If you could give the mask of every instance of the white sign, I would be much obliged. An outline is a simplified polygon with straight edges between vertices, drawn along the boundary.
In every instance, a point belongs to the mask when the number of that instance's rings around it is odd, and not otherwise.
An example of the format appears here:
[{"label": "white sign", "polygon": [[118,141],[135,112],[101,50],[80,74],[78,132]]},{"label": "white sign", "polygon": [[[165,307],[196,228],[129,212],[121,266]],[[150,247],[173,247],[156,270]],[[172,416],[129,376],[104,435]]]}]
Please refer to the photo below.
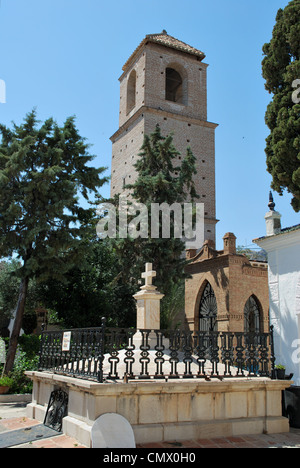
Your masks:
[{"label": "white sign", "polygon": [[5,343],[3,339],[1,337],[0,339],[0,363],[4,364],[6,361],[6,354]]},{"label": "white sign", "polygon": [[62,351],[69,351],[70,349],[71,333],[72,332],[64,332],[63,336],[62,347]]}]

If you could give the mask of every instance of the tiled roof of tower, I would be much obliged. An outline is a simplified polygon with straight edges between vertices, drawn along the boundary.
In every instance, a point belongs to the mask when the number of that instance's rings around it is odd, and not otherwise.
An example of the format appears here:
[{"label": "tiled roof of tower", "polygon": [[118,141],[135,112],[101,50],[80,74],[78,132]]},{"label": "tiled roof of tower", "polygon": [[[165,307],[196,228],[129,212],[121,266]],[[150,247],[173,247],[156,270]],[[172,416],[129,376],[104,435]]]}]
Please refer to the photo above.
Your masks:
[{"label": "tiled roof of tower", "polygon": [[182,51],[186,53],[194,55],[198,57],[202,60],[205,58],[205,54],[201,51],[173,37],[167,34],[168,33],[164,30],[159,34],[150,34],[146,36],[126,62],[123,67],[123,71],[125,71],[128,65],[136,55],[143,46],[149,42],[155,43],[178,50]]}]

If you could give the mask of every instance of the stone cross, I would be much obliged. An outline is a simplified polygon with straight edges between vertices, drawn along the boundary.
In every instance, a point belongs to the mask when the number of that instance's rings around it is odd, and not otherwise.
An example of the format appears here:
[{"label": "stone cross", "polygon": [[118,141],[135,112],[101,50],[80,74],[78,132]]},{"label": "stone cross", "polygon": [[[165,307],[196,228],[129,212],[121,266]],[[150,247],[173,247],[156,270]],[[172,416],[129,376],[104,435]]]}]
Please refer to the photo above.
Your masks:
[{"label": "stone cross", "polygon": [[142,287],[145,289],[151,289],[155,288],[152,283],[152,280],[155,276],[156,278],[156,272],[152,270],[152,263],[146,263],[146,271],[142,273],[141,277],[145,279],[145,286]]}]

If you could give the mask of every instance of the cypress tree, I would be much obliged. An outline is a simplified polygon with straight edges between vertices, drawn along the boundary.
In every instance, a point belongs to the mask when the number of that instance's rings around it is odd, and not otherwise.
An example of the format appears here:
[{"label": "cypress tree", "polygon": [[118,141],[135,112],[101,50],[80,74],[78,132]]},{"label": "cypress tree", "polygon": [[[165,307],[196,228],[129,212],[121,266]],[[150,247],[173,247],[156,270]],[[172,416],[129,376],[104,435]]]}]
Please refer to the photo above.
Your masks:
[{"label": "cypress tree", "polygon": [[[173,143],[173,135],[163,136],[158,124],[151,135],[145,135],[144,140],[135,168],[137,172],[137,177],[135,183],[124,186],[128,191],[133,202],[140,203],[147,207],[148,219],[148,235],[144,237],[132,238],[128,236],[122,239],[118,237],[112,241],[115,249],[123,265],[122,274],[126,280],[130,279],[136,284],[147,262],[152,263],[154,269],[157,273],[155,284],[162,293],[166,294],[174,288],[174,284],[182,283],[186,275],[184,269],[186,262],[183,254],[185,249],[185,238],[174,237],[174,216],[170,215],[170,238],[162,238],[163,217],[159,218],[157,230],[159,234],[158,238],[151,237],[151,204],[164,204],[170,206],[175,203],[180,204],[183,213],[183,203],[195,201],[198,197],[194,185],[193,178],[196,173],[196,159],[188,146],[186,154],[178,164],[180,154],[176,149]],[[115,203],[118,204],[119,197],[116,197]]]}]

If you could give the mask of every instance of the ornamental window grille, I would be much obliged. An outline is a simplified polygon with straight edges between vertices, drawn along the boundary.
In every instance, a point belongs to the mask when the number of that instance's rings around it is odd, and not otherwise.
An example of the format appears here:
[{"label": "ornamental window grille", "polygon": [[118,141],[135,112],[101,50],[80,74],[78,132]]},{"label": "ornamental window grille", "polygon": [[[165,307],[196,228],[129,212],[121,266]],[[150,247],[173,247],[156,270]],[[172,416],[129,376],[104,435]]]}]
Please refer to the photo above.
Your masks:
[{"label": "ornamental window grille", "polygon": [[199,310],[199,331],[208,332],[212,332],[217,331],[217,303],[214,291],[209,282],[206,285],[201,298]]}]

